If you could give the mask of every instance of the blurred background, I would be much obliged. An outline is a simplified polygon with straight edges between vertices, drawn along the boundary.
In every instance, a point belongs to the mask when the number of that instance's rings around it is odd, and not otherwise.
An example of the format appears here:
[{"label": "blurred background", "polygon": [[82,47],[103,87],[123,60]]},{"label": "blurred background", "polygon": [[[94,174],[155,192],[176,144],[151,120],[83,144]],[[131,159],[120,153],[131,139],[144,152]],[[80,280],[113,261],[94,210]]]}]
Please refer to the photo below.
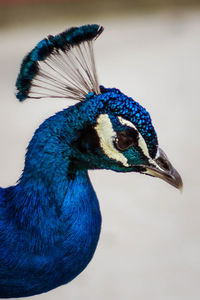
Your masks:
[{"label": "blurred background", "polygon": [[137,174],[121,174],[105,171],[92,171],[90,175],[99,199],[103,218],[103,225],[100,241],[93,260],[82,274],[69,284],[42,295],[34,296],[35,300],[60,299],[81,300],[177,300],[200,299],[200,204],[199,169],[200,141],[199,137],[200,85],[200,0],[195,0],[126,0],[120,1],[114,0],[34,1],[0,0],[0,115],[0,185],[4,187],[14,184],[19,177],[23,168],[25,150],[34,131],[45,118],[66,107],[71,103],[67,100],[55,100],[28,101],[22,104],[17,101],[14,95],[14,86],[22,58],[38,41],[49,34],[56,34],[71,26],[97,22],[105,27],[105,31],[95,43],[96,61],[100,82],[107,87],[116,87],[139,102],[150,112],[161,146],[182,176],[184,183],[183,194],[160,180]]}]

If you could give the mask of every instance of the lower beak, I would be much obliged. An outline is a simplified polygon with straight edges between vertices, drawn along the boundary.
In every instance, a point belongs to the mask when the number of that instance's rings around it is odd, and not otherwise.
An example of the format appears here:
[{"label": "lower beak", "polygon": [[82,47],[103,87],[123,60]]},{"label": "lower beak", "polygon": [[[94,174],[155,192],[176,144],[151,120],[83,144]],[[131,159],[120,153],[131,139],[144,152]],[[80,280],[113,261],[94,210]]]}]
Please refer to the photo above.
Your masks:
[{"label": "lower beak", "polygon": [[143,166],[145,167],[145,171],[144,169],[143,173],[151,176],[160,178],[167,182],[173,186],[181,190],[182,190],[183,184],[181,177],[177,171],[172,165],[168,159],[166,155],[162,149],[158,149],[158,152],[155,159],[151,161],[149,165]]}]

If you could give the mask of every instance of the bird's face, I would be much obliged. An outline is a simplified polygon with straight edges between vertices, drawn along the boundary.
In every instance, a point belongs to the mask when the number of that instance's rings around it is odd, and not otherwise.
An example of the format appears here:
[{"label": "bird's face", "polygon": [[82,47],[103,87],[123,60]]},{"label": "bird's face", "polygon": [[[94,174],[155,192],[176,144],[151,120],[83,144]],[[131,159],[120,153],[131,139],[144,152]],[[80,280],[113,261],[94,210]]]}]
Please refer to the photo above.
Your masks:
[{"label": "bird's face", "polygon": [[133,171],[152,176],[161,178],[177,188],[182,188],[182,181],[180,176],[176,170],[172,166],[164,152],[159,148],[158,143],[157,136],[151,121],[149,114],[144,108],[131,98],[127,97],[118,90],[114,89],[106,89],[102,87],[101,90],[102,94],[96,96],[95,101],[92,98],[93,104],[97,104],[98,109],[96,110],[95,119],[92,120],[90,125],[82,136],[79,146],[89,164],[89,168],[109,169],[120,172],[129,172]]}]

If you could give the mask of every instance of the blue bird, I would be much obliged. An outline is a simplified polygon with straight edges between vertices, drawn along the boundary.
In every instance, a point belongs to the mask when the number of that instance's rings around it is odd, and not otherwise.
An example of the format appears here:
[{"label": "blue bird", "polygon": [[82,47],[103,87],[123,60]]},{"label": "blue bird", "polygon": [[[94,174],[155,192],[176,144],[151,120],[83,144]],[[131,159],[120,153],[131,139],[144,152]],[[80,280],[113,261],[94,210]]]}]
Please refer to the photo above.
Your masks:
[{"label": "blue bird", "polygon": [[181,177],[171,164],[165,154],[159,147],[156,133],[152,124],[149,113],[138,103],[115,88],[106,88],[99,85],[94,59],[93,42],[103,32],[103,27],[96,24],[70,28],[58,35],[48,37],[39,42],[36,46],[23,60],[16,84],[17,90],[17,98],[21,101],[30,98],[34,99],[47,98],[66,98],[77,100],[75,104],[47,119],[39,126],[30,142],[26,153],[24,170],[17,184],[4,189],[0,188],[0,298],[24,297],[43,293],[69,282],[82,272],[92,258],[98,242],[101,228],[101,215],[97,198],[88,176],[88,169],[108,169],[120,172],[135,172],[161,178],[178,189],[182,187]]}]

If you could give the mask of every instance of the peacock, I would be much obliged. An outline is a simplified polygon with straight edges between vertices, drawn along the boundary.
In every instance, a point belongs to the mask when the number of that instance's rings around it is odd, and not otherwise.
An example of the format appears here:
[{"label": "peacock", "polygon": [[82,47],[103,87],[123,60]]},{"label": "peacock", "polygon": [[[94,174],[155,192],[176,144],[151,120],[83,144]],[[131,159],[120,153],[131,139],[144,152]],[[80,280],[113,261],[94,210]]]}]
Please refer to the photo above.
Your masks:
[{"label": "peacock", "polygon": [[70,28],[55,36],[50,35],[38,43],[23,59],[16,83],[16,97],[20,102],[26,99],[63,98],[74,100],[74,104],[59,112],[44,121],[35,132],[27,148],[24,167],[21,177],[15,185],[0,189],[0,298],[24,297],[43,293],[69,282],[84,270],[92,258],[96,249],[101,229],[101,215],[98,200],[88,175],[88,170],[97,169],[106,169],[118,172],[135,172],[160,178],[179,189],[182,187],[182,180],[179,174],[170,163],[165,153],[159,148],[157,136],[149,114],[139,103],[122,93],[118,88],[107,88],[99,84],[95,65],[93,43],[102,32],[104,27],[94,24]]}]

